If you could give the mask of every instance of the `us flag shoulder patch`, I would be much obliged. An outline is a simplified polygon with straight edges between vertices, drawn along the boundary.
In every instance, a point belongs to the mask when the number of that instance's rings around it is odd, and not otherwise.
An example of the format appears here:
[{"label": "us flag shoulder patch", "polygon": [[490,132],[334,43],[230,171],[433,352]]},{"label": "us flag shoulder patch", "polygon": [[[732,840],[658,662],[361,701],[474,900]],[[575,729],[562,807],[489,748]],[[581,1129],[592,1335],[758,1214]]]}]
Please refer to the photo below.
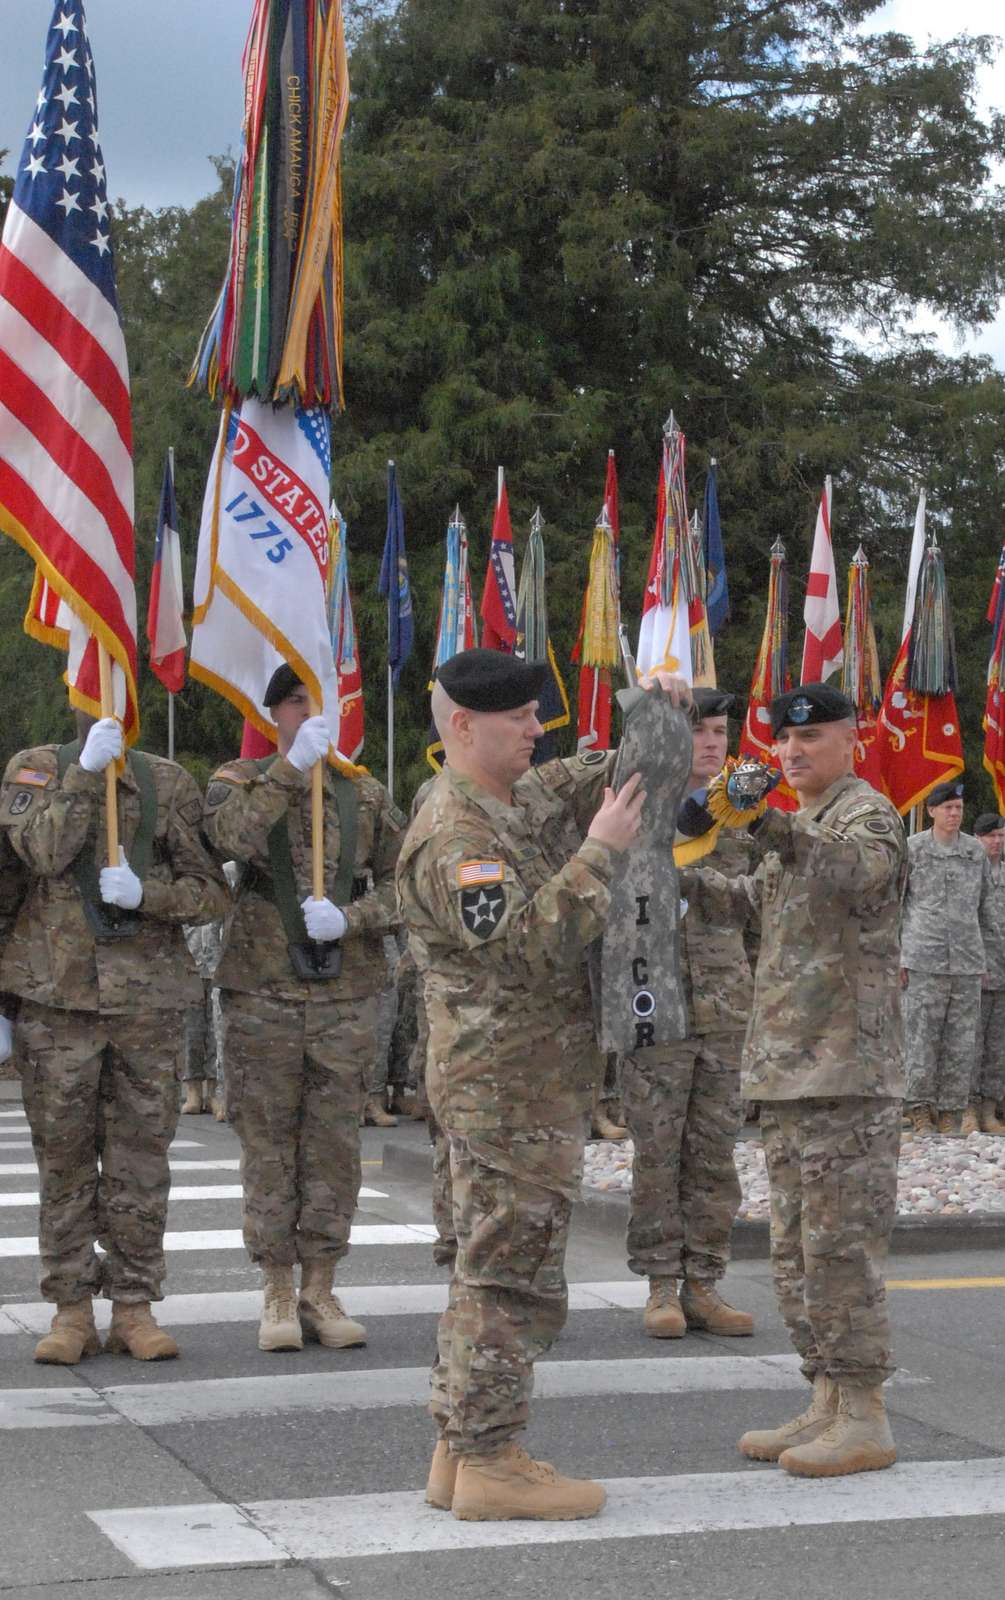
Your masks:
[{"label": "us flag shoulder patch", "polygon": [[52,774],[28,768],[21,768],[14,775],[12,780],[13,784],[46,787],[52,780]]},{"label": "us flag shoulder patch", "polygon": [[469,860],[459,864],[456,870],[458,887],[464,888],[502,882],[505,874],[504,862],[499,861]]}]

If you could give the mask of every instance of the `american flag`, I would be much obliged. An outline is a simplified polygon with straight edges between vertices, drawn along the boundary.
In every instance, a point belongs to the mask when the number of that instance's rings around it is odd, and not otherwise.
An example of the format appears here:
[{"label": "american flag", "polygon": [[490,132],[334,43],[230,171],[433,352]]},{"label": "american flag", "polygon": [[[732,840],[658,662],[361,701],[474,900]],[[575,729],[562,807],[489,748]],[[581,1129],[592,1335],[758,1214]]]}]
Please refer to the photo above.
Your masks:
[{"label": "american flag", "polygon": [[128,371],[115,287],[105,172],[97,133],[95,75],[81,0],[58,0],[49,31],[43,77],[0,241],[0,528],[31,554],[38,574],[26,624],[29,632],[69,650],[68,677],[72,702],[94,714],[100,711],[96,640],[102,641],[112,658],[117,707],[130,742],[138,735],[132,443]]}]

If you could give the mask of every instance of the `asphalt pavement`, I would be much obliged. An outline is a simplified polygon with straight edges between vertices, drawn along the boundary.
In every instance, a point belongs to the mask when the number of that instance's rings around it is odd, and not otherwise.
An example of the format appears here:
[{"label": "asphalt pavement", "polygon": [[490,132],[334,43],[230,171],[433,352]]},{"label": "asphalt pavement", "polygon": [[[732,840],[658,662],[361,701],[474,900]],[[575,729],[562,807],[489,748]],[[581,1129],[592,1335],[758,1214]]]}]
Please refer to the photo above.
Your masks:
[{"label": "asphalt pavement", "polygon": [[[180,1360],[149,1365],[103,1354],[68,1370],[34,1365],[31,1348],[50,1317],[38,1294],[36,1171],[15,1085],[0,1085],[0,1596],[10,1600],[297,1600],[336,1594],[359,1600],[440,1600],[453,1592],[489,1600],[660,1600],[706,1596],[719,1600],[945,1600],[998,1600],[1005,1580],[1005,1410],[1001,1359],[1005,1272],[1000,1251],[984,1248],[896,1255],[889,1277],[899,1371],[887,1394],[901,1460],[891,1471],[822,1482],[798,1480],[738,1456],[735,1439],[749,1426],[770,1425],[801,1409],[806,1392],[779,1322],[765,1259],[736,1261],[724,1288],[757,1318],[756,1336],[738,1341],[697,1335],[662,1345],[641,1333],[645,1285],[628,1273],[617,1228],[587,1209],[577,1213],[568,1261],[572,1305],[566,1331],[540,1369],[528,1446],[564,1470],[604,1478],[610,1505],[596,1522],[563,1524],[459,1524],[421,1499],[433,1438],[423,1399],[446,1276],[432,1264],[429,1187],[416,1163],[381,1163],[384,1134],[365,1130],[362,1194],[352,1250],[338,1273],[348,1309],[370,1329],[365,1349],[264,1355],[257,1350],[258,1282],[240,1243],[239,1150],[232,1130],[206,1116],[182,1118],[174,1146],[167,1299],[159,1314],[181,1343]],[[421,1127],[391,1137],[421,1147]]]}]

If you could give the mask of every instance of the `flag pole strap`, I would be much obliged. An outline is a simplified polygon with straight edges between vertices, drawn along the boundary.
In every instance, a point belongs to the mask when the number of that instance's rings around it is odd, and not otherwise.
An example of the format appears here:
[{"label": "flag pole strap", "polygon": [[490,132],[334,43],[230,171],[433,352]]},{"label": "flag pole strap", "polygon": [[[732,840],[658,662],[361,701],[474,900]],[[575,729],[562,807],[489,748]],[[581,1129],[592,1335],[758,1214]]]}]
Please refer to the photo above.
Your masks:
[{"label": "flag pole strap", "polygon": [[[323,792],[323,785],[325,761],[319,759],[311,769],[312,861],[312,897],[316,900],[325,899],[325,870]],[[309,701],[309,709],[311,717],[321,715],[321,708],[312,696]]]},{"label": "flag pole strap", "polygon": [[[108,861],[110,866],[119,866],[119,838],[117,808],[117,780],[115,763],[110,761],[105,770],[106,792],[106,824]],[[112,670],[110,654],[102,641],[97,639],[101,711],[102,719],[115,716],[112,686]]]}]

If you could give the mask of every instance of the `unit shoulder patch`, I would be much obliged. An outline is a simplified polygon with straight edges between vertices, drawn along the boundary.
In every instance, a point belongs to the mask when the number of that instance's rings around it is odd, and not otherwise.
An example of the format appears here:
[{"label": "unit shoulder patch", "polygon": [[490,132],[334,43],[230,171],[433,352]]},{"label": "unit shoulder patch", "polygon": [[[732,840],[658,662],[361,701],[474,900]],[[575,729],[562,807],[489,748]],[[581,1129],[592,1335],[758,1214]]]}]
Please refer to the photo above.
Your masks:
[{"label": "unit shoulder patch", "polygon": [[505,892],[501,885],[495,884],[486,887],[465,889],[461,896],[461,910],[463,922],[468,931],[483,940],[488,939],[501,921],[505,908]]}]

